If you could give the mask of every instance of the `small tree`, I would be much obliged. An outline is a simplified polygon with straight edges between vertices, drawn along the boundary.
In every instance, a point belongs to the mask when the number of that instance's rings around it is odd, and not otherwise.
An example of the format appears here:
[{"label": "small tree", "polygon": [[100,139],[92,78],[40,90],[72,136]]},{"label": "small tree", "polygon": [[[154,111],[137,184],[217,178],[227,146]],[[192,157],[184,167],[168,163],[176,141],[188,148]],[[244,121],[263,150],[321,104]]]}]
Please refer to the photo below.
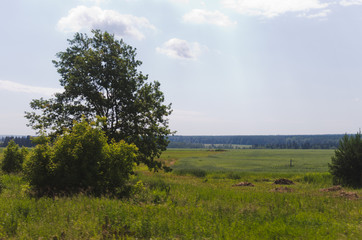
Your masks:
[{"label": "small tree", "polygon": [[329,171],[333,176],[333,180],[334,184],[341,184],[347,186],[358,187],[362,187],[362,145],[361,132],[359,132],[353,136],[348,136],[347,134],[340,140],[339,147],[335,150],[335,154],[332,158],[332,162],[329,166]]},{"label": "small tree", "polygon": [[22,170],[22,165],[25,158],[27,154],[27,150],[26,148],[22,148],[20,149],[18,143],[17,145],[13,139],[8,143],[8,144],[5,150],[4,151],[4,157],[2,162],[1,165],[2,170],[7,173],[18,172]]},{"label": "small tree", "polygon": [[30,186],[39,193],[76,193],[80,191],[85,191],[97,195],[105,194],[120,195],[126,191],[126,183],[129,177],[132,172],[136,156],[137,149],[135,145],[125,143],[124,141],[107,143],[107,138],[102,130],[94,124],[89,124],[84,120],[79,123],[75,123],[71,131],[57,137],[53,145],[49,145],[49,139],[43,137],[42,143],[36,146],[29,159],[24,165],[25,178],[29,180]]}]

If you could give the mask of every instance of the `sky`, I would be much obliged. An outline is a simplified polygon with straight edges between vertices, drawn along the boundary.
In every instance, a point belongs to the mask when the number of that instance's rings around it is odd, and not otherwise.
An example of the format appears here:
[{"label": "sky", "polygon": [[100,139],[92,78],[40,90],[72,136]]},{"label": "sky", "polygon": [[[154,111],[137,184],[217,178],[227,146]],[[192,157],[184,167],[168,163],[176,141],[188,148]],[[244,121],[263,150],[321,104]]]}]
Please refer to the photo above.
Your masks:
[{"label": "sky", "polygon": [[56,58],[56,53],[65,50],[68,46],[67,39],[72,39],[76,32],[86,33],[91,37],[91,28],[107,31],[137,49],[137,59],[143,62],[139,70],[148,75],[150,81],[159,80],[167,104],[172,103],[173,114],[169,117],[171,130],[177,131],[177,135],[259,135],[332,134],[357,133],[362,125],[362,0],[151,0],[3,0],[0,12],[0,135],[33,135],[34,131],[28,127],[23,112],[31,110],[29,104],[32,99],[49,98],[56,92],[62,91],[59,81],[60,77],[52,63]]}]

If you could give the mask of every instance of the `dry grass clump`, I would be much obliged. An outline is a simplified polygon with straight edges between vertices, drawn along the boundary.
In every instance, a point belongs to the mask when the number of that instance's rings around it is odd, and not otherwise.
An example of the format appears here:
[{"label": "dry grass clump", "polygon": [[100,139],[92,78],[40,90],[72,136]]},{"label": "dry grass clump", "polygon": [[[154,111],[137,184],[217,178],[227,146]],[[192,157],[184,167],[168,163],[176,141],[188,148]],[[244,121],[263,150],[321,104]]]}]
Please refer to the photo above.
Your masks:
[{"label": "dry grass clump", "polygon": [[294,185],[294,182],[291,180],[284,178],[279,178],[281,179],[276,179],[274,182],[274,184],[285,185]]},{"label": "dry grass clump", "polygon": [[326,192],[331,192],[338,191],[342,190],[342,187],[339,185],[335,185],[337,186],[333,186],[329,188],[322,189],[319,191]]},{"label": "dry grass clump", "polygon": [[342,197],[344,197],[351,200],[359,199],[359,195],[355,192],[348,192],[344,191],[342,187],[340,185],[336,185],[329,188],[321,189],[319,190],[322,192],[337,192],[339,193],[335,196]]},{"label": "dry grass clump", "polygon": [[252,183],[248,182],[241,182],[233,185],[234,187],[237,186],[245,186],[254,187],[254,185]]}]

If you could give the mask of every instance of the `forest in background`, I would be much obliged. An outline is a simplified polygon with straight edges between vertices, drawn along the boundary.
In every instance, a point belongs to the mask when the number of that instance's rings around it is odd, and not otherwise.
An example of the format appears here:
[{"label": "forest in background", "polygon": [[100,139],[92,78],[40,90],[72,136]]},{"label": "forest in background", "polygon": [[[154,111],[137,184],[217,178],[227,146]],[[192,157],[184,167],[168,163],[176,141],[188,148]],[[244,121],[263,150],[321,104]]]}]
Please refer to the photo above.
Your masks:
[{"label": "forest in background", "polygon": [[235,136],[179,136],[177,135],[169,137],[170,143],[168,147],[171,148],[221,148],[225,149],[244,148],[251,148],[256,149],[260,148],[271,149],[334,149],[338,147],[340,139],[345,135],[341,134],[332,134],[330,135],[259,135],[241,136],[243,135]]},{"label": "forest in background", "polygon": [[[213,149],[215,148],[230,149],[251,148],[256,149],[260,148],[271,149],[334,149],[338,147],[339,142],[344,135],[342,134],[328,134],[326,135],[259,135],[241,136],[243,135],[235,136],[180,136],[182,135],[169,136],[170,143],[167,148],[209,148]],[[31,136],[0,136],[0,147],[6,147],[11,139],[14,139],[15,143],[22,147],[33,147],[34,145],[31,141]]]},{"label": "forest in background", "polygon": [[11,139],[14,139],[15,143],[19,145],[21,147],[33,147],[36,145],[31,142],[31,136],[1,136],[0,134],[0,147],[6,147]]},{"label": "forest in background", "polygon": [[[334,149],[338,147],[340,139],[345,135],[341,134],[336,134],[334,135],[259,135],[241,136],[243,135],[235,136],[180,136],[182,135],[169,136],[170,143],[169,143],[168,148],[207,148],[216,149],[220,148],[225,149],[230,149],[251,148],[256,149],[260,148],[265,149]],[[6,147],[9,141],[12,139],[21,147],[33,147],[34,145],[31,141],[31,136],[0,136],[0,147]]]}]

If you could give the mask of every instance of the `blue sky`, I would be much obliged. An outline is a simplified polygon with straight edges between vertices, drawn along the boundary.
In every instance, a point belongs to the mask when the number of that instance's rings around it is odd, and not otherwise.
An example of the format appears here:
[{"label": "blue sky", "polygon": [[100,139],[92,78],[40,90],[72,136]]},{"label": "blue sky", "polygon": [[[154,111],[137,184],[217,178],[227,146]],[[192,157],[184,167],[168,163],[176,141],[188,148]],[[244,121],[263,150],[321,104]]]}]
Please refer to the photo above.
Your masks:
[{"label": "blue sky", "polygon": [[29,102],[35,98],[49,98],[54,92],[61,91],[58,74],[51,61],[56,58],[54,54],[67,48],[67,39],[72,38],[75,32],[90,33],[90,29],[101,29],[112,33],[137,49],[137,56],[143,63],[140,71],[149,75],[149,79],[159,81],[167,103],[172,103],[173,113],[170,119],[170,127],[181,135],[331,134],[338,133],[356,133],[362,126],[362,0],[214,0],[208,1],[192,0],[4,0],[0,9],[0,134],[34,134],[27,126],[24,111],[30,111]]}]

